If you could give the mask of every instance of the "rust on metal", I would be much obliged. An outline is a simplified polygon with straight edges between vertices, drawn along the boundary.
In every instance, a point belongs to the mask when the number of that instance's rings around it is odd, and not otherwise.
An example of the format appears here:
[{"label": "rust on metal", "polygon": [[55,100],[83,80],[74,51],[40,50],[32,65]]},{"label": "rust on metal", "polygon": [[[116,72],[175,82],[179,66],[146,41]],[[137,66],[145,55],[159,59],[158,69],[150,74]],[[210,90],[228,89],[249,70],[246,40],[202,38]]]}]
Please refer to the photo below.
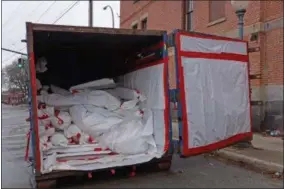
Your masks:
[{"label": "rust on metal", "polygon": [[259,52],[260,51],[260,47],[250,47],[252,48],[248,48],[248,51],[249,53],[254,52]]}]

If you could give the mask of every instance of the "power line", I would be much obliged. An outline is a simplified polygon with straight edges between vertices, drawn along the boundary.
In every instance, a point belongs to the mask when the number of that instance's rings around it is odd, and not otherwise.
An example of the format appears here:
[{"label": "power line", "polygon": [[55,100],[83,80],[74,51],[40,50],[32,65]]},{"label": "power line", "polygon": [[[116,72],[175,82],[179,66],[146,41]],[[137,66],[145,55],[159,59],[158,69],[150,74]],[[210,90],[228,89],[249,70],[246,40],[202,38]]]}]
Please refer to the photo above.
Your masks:
[{"label": "power line", "polygon": [[54,1],[53,2],[43,13],[42,15],[41,13],[41,15],[36,22],[40,21],[40,20],[52,7],[56,2],[56,0]]},{"label": "power line", "polygon": [[[77,1],[67,8],[63,13],[62,11],[62,14],[52,23],[55,24],[57,22],[64,16],[74,7],[80,2],[78,1]],[[46,10],[40,17],[38,20],[40,20],[43,15],[44,17],[44,13],[45,15],[47,11],[48,12],[51,7],[57,2],[55,0]],[[13,55],[1,62],[5,62],[9,60],[10,60],[18,54],[13,54]],[[22,51],[25,47],[21,49],[18,51]],[[41,4],[44,2],[39,3]],[[39,7],[38,5],[37,7]]]},{"label": "power line", "polygon": [[[38,10],[39,7],[44,3],[46,2],[44,1],[40,2],[26,17],[27,19],[37,10]],[[17,26],[13,27],[9,30],[7,31],[9,32],[2,32],[5,33],[9,33],[9,35],[11,31],[15,30],[16,27],[18,27],[18,26],[16,23]],[[21,22],[23,18],[24,20],[26,19],[22,17],[22,19],[20,19],[20,23]],[[17,16],[19,16],[18,13]]]},{"label": "power line", "polygon": [[14,53],[23,55],[27,55],[27,54],[17,51],[11,49],[3,48],[3,47],[0,49],[5,51]]},{"label": "power line", "polygon": [[[38,10],[39,7],[44,3],[46,2],[44,1],[43,1],[38,4],[37,5],[27,16],[28,19],[36,10]],[[9,30],[7,31],[9,32],[6,32],[7,33],[9,33],[10,36],[12,31],[12,34],[14,30],[15,32],[15,28],[18,27],[18,26],[14,27],[13,27]],[[12,44],[14,43],[15,44],[19,44],[17,43],[19,42],[15,43],[17,41],[13,41]],[[2,30],[3,34],[2,35],[6,34],[5,33],[5,32],[3,32]]]},{"label": "power line", "polygon": [[78,1],[77,1],[71,5],[64,13],[62,13],[60,17],[56,19],[53,23],[54,24],[57,22],[66,14],[77,4],[80,2]]},{"label": "power line", "polygon": [[17,13],[15,12],[20,8],[23,3],[22,1],[20,4],[19,3],[15,10],[11,13],[9,18],[7,19],[3,25],[3,28],[11,19],[12,18],[16,15],[13,13]]},{"label": "power line", "polygon": [[[6,62],[10,60],[19,54],[13,54],[7,58],[3,61],[2,62],[2,63]],[[19,50],[17,51],[21,51],[27,47],[23,47],[23,48]]]},{"label": "power line", "polygon": [[[36,22],[37,22],[49,11],[56,2],[56,0],[42,13]],[[37,5],[35,9],[32,10],[30,14],[28,14],[28,16],[26,17],[28,17],[36,11],[44,2],[43,0],[42,2],[41,2]]]},{"label": "power line", "polygon": [[45,3],[45,1],[41,1],[28,15],[27,18],[28,18],[36,11],[37,11],[40,6]]}]

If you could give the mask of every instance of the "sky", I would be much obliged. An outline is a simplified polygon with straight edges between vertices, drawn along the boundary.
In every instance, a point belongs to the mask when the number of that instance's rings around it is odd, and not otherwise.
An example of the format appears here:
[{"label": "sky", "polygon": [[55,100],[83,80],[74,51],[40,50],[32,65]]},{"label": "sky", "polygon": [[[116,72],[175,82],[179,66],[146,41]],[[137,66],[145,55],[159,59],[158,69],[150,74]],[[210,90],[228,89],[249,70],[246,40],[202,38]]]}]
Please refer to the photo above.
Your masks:
[{"label": "sky", "polygon": [[[25,23],[29,22],[51,24],[61,16],[75,1],[2,1],[2,48],[6,48],[26,53],[26,43],[20,41],[25,38],[26,31],[25,30]],[[119,28],[120,1],[93,1],[93,26],[98,27],[112,27],[112,17],[110,9],[104,10],[103,9],[104,6],[109,5],[113,8],[114,12],[115,22],[115,27]],[[55,24],[64,25],[88,26],[88,1],[80,1],[66,14]],[[11,63],[15,59],[20,56],[14,53],[7,52],[2,50],[2,67]]]}]

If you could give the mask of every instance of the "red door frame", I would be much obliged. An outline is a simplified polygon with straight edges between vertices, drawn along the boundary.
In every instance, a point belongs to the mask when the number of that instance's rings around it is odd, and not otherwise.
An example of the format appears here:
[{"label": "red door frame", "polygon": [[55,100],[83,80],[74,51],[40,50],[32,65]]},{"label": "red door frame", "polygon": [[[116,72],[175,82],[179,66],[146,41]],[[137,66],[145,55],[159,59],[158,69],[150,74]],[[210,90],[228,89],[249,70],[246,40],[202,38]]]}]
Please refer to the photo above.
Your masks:
[{"label": "red door frame", "polygon": [[[241,40],[237,39],[233,39],[225,37],[194,33],[180,31],[175,33],[175,37],[177,53],[176,52],[177,60],[178,78],[177,85],[180,90],[180,96],[182,116],[182,132],[182,143],[181,152],[183,156],[197,155],[200,154],[216,150],[217,149],[223,148],[239,141],[243,140],[247,138],[252,138],[252,123],[251,116],[252,118],[251,108],[250,104],[250,132],[242,133],[233,136],[224,140],[211,144],[204,146],[192,148],[189,148],[188,142],[189,140],[189,136],[188,131],[189,133],[187,118],[186,98],[184,76],[184,71],[182,65],[182,57],[200,58],[226,60],[233,60],[243,62],[247,64],[247,76],[249,84],[248,86],[249,102],[251,99],[250,91],[249,72],[249,65],[248,46],[248,42]],[[180,39],[181,35],[200,38],[206,39],[223,40],[237,42],[241,42],[246,43],[247,51],[247,55],[241,55],[230,53],[215,54],[213,53],[191,52],[186,52],[181,50],[181,46]]]}]

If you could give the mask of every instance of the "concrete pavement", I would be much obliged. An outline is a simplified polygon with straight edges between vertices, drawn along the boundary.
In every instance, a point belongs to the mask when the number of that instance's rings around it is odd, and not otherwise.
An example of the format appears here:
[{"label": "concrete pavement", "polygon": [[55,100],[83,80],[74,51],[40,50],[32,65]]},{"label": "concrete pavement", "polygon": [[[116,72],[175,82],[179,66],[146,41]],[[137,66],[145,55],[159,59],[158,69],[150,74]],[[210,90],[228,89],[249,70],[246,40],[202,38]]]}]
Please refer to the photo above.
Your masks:
[{"label": "concrete pavement", "polygon": [[26,133],[29,129],[29,124],[24,121],[28,116],[28,111],[26,107],[13,107],[2,104],[2,131],[1,135],[2,139],[2,188],[31,188],[29,180],[30,176],[29,170],[26,163],[24,161],[26,142]]},{"label": "concrete pavement", "polygon": [[[233,147],[229,147],[218,151],[217,155],[224,158],[238,162],[242,162],[260,170],[266,172],[279,172],[282,176],[283,172],[283,141],[281,138],[271,137],[264,137],[259,134],[254,134],[252,144],[254,148],[241,149],[237,149]],[[177,122],[173,122],[173,138],[178,140],[178,126]]]},{"label": "concrete pavement", "polygon": [[[279,188],[284,186],[279,179],[274,180],[267,176],[232,165],[221,162],[211,158],[207,158],[204,156],[199,156],[181,159],[176,155],[173,160],[173,164],[171,170],[168,172],[152,173],[142,173],[133,178],[127,179],[119,179],[115,177],[105,180],[91,180],[80,185],[68,186],[61,188],[115,188],[119,187],[122,188],[126,187],[133,188],[176,188],[174,187],[183,188],[189,187],[204,188],[225,188],[229,187],[234,188]],[[2,105],[2,188],[29,188],[29,182],[30,172],[24,160],[25,144],[25,135],[29,128],[29,127],[25,120],[28,116],[28,112],[26,108],[11,107]]]},{"label": "concrete pavement", "polygon": [[251,148],[240,149],[232,147],[230,147],[220,150],[217,154],[222,157],[238,162],[242,162],[248,165],[252,168],[260,170],[264,172],[273,173],[279,174],[283,176],[283,141],[281,138],[265,137],[259,134],[254,134],[252,142],[253,147]]},{"label": "concrete pavement", "polygon": [[255,148],[260,148],[260,149],[272,151],[277,152],[282,152],[283,154],[283,140],[279,137],[265,137],[260,134],[254,134],[252,143]]}]

